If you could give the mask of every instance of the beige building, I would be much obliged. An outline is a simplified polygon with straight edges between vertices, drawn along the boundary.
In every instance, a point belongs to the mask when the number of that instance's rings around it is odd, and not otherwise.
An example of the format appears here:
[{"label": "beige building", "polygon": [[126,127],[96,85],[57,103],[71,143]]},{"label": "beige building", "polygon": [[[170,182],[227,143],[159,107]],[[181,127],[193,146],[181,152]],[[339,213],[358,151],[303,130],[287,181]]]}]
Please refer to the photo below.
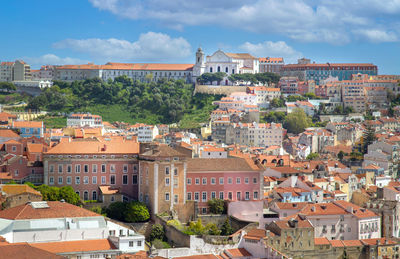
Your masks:
[{"label": "beige building", "polygon": [[13,81],[29,81],[31,78],[31,74],[30,65],[26,64],[25,62],[21,60],[16,60],[13,67]]},{"label": "beige building", "polygon": [[275,123],[257,123],[234,123],[230,124],[226,130],[226,144],[237,144],[250,146],[263,147],[267,147],[275,145],[282,146],[283,134],[283,129],[281,124]]},{"label": "beige building", "polygon": [[140,153],[139,172],[139,200],[145,202],[150,210],[152,216],[160,213],[172,211],[178,211],[186,203],[186,199],[185,195],[186,191],[186,171],[187,166],[186,157],[172,148],[166,145],[161,144],[157,146],[150,147],[141,154]]},{"label": "beige building", "polygon": [[14,62],[1,62],[0,65],[0,81],[3,82],[11,82],[13,78],[13,68]]}]

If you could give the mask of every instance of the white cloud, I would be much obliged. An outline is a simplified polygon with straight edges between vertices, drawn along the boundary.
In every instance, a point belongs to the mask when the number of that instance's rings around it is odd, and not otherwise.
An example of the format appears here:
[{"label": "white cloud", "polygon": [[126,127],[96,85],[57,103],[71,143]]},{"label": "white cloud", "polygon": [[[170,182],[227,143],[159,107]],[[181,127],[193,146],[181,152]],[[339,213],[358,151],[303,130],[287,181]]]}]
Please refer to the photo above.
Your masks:
[{"label": "white cloud", "polygon": [[242,50],[248,52],[257,57],[283,57],[286,63],[293,63],[303,55],[288,45],[283,41],[271,42],[273,41],[264,41],[266,42],[258,43],[254,44],[249,42],[246,42],[238,47]]},{"label": "white cloud", "polygon": [[[94,7],[107,11],[124,18],[137,20],[141,19],[159,21],[162,25],[180,30],[187,26],[209,25],[236,28],[265,34],[272,33],[280,34],[300,41],[325,42],[336,44],[343,44],[359,36],[354,33],[354,29],[367,30],[378,30],[378,28],[385,28],[395,34],[396,38],[399,33],[393,20],[399,20],[400,8],[400,0],[355,0],[351,1],[345,0],[327,0],[323,1],[309,0],[218,0],[168,0],[89,0]],[[383,37],[383,40],[393,41],[393,37]],[[370,36],[368,39],[373,40]]]},{"label": "white cloud", "polygon": [[[89,39],[67,39],[53,44],[53,47],[63,49],[72,49],[72,50],[84,53],[88,53],[97,59],[120,60],[167,60],[171,58],[179,59],[180,58],[185,58],[191,55],[191,46],[183,37],[171,38],[169,35],[161,33],[149,32],[140,35],[138,40],[134,42],[114,38],[106,39],[91,38]],[[114,0],[109,0],[110,4]]]},{"label": "white cloud", "polygon": [[366,30],[355,31],[355,33],[373,42],[394,42],[399,40],[399,37],[393,32],[388,32],[383,30],[375,29],[369,29],[371,30],[366,29]]},{"label": "white cloud", "polygon": [[63,58],[53,54],[45,54],[45,55],[38,57],[26,57],[23,59],[33,67],[39,67],[42,65],[55,65],[74,64],[83,64],[88,63],[88,61],[79,59],[77,58],[65,57]]}]

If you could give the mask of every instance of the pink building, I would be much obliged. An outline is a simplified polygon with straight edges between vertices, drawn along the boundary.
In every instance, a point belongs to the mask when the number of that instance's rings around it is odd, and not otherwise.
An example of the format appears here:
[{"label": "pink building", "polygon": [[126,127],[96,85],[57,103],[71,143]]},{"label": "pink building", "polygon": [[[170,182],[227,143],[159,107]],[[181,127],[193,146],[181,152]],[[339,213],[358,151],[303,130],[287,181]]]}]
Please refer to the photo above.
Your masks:
[{"label": "pink building", "polygon": [[207,201],[215,198],[219,199],[236,201],[249,200],[258,200],[262,199],[263,170],[250,159],[238,158],[226,158],[222,159],[190,159],[188,163],[186,185],[186,192],[187,200],[193,200],[198,201],[198,207],[201,213],[205,214],[208,210]]},{"label": "pink building", "polygon": [[44,154],[44,183],[53,186],[72,186],[76,192],[80,195],[83,200],[101,200],[99,193],[99,186],[110,186],[113,188],[117,188],[129,199],[137,199],[138,171],[138,163],[137,158],[139,151],[139,145],[136,141],[124,139],[117,137],[92,140],[68,141],[62,142]]}]

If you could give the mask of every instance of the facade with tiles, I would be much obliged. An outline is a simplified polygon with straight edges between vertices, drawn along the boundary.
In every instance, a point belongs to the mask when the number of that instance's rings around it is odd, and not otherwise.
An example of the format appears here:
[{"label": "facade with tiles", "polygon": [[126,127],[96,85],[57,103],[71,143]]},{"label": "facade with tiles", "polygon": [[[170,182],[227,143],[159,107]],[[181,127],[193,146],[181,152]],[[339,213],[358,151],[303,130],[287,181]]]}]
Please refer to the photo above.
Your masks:
[{"label": "facade with tiles", "polygon": [[208,207],[207,202],[212,199],[218,199],[234,201],[259,200],[263,198],[262,195],[263,171],[251,160],[239,158],[212,159],[213,161],[198,158],[188,160],[187,174],[186,179],[186,199],[197,201],[198,203],[199,212],[203,214],[208,213]]},{"label": "facade with tiles", "polygon": [[111,140],[106,142],[96,141],[76,141],[60,143],[48,152],[44,153],[44,183],[51,186],[71,186],[80,196],[84,200],[97,200],[100,198],[99,191],[99,186],[106,185],[117,188],[128,197],[133,199],[137,199],[138,179],[138,162],[139,144],[133,141],[125,140],[119,142]]}]

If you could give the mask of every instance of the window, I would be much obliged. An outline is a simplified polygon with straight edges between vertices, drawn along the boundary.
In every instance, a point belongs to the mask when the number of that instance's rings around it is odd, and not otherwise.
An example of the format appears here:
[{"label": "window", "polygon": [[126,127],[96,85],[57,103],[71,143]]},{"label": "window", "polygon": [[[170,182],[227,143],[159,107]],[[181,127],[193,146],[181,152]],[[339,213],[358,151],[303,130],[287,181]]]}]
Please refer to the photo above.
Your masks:
[{"label": "window", "polygon": [[228,179],[228,184],[232,184],[233,182],[232,178],[230,176]]},{"label": "window", "polygon": [[174,188],[178,188],[178,178],[173,178]]},{"label": "window", "polygon": [[178,196],[176,193],[174,196],[174,203],[177,204],[178,202]]},{"label": "window", "polygon": [[123,165],[123,172],[126,173],[128,172],[128,165],[124,164],[126,165]]},{"label": "window", "polygon": [[216,178],[212,177],[211,180],[211,184],[214,185],[216,184]]},{"label": "window", "polygon": [[250,193],[249,192],[245,192],[245,200],[249,200],[250,198]]},{"label": "window", "polygon": [[165,179],[165,186],[169,186],[170,184],[170,178],[168,177],[166,178]]},{"label": "window", "polygon": [[49,177],[49,184],[54,184],[54,177]]},{"label": "window", "polygon": [[114,186],[115,182],[115,175],[110,175],[110,184],[113,184]]},{"label": "window", "polygon": [[253,179],[253,183],[256,184],[257,182],[257,178],[255,176]]},{"label": "window", "polygon": [[174,170],[174,176],[178,176],[178,169],[176,167]]},{"label": "window", "polygon": [[72,165],[67,165],[67,173],[72,173]]},{"label": "window", "polygon": [[200,178],[195,178],[195,184],[198,185],[200,184]]},{"label": "window", "polygon": [[136,173],[137,173],[137,165],[133,165],[133,172]]},{"label": "window", "polygon": [[84,173],[88,173],[89,171],[89,165],[85,164],[84,167]]},{"label": "window", "polygon": [[18,176],[19,174],[19,170],[18,169],[14,171],[15,176]]},{"label": "window", "polygon": [[107,165],[103,164],[101,166],[101,173],[106,173],[106,166]]},{"label": "window", "polygon": [[80,184],[80,177],[78,176],[76,177],[75,178],[75,184]]},{"label": "window", "polygon": [[191,178],[187,178],[187,185],[191,185],[192,181],[192,179]]},{"label": "window", "polygon": [[219,184],[222,185],[224,184],[224,179],[225,178],[221,177],[219,179]]},{"label": "window", "polygon": [[88,191],[84,191],[84,200],[88,200],[89,198],[89,196]]},{"label": "window", "polygon": [[249,184],[249,178],[247,176],[244,180],[245,184]]},{"label": "window", "polygon": [[207,178],[203,177],[202,180],[202,185],[206,185],[207,183]]},{"label": "window", "polygon": [[89,177],[88,176],[84,176],[84,182],[83,180],[84,184],[89,184]]},{"label": "window", "polygon": [[63,177],[61,176],[59,177],[58,178],[58,184],[63,184]]},{"label": "window", "polygon": [[142,245],[142,241],[137,241],[137,246],[141,247]]},{"label": "window", "polygon": [[50,165],[49,168],[49,172],[52,173],[54,172],[54,165]]},{"label": "window", "polygon": [[92,171],[93,173],[97,173],[97,164],[93,164],[92,167]]},{"label": "window", "polygon": [[199,201],[199,192],[195,192],[194,195],[194,199],[195,201]]},{"label": "window", "polygon": [[75,173],[80,173],[81,169],[81,165],[77,164],[79,165],[75,165]]},{"label": "window", "polygon": [[165,167],[165,175],[169,175],[170,171],[169,172],[170,168],[169,167]]},{"label": "window", "polygon": [[123,185],[127,185],[128,183],[128,175],[123,175],[122,178],[123,182],[122,180],[123,184]]},{"label": "window", "polygon": [[129,247],[133,247],[134,245],[134,241],[129,241]]},{"label": "window", "polygon": [[115,172],[115,165],[113,164],[111,165],[110,166],[110,172],[113,173]]},{"label": "window", "polygon": [[253,199],[258,199],[258,193],[256,190],[253,194]]},{"label": "window", "polygon": [[16,146],[12,146],[12,151],[15,152],[16,152],[16,148],[17,150]]},{"label": "window", "polygon": [[202,210],[202,214],[206,214],[207,212],[207,208],[203,207]]},{"label": "window", "polygon": [[92,184],[97,184],[97,176],[92,176]]},{"label": "window", "polygon": [[67,176],[66,181],[67,184],[71,184],[72,182],[71,176]]},{"label": "window", "polygon": [[187,194],[187,200],[191,200],[192,198],[192,194],[193,193],[189,192]]},{"label": "window", "polygon": [[224,198],[224,192],[219,192],[219,199],[223,200]]},{"label": "window", "polygon": [[237,200],[241,200],[241,192],[237,192],[237,197],[236,198]]},{"label": "window", "polygon": [[207,192],[202,192],[202,200],[203,202],[207,201]]},{"label": "window", "polygon": [[228,192],[228,199],[231,200],[232,200],[233,197],[232,192]]},{"label": "window", "polygon": [[170,200],[170,195],[167,191],[165,194],[165,200],[168,201]]},{"label": "window", "polygon": [[92,200],[97,200],[97,193],[98,192],[94,191],[92,193]]},{"label": "window", "polygon": [[211,199],[216,199],[216,193],[217,192],[213,191],[211,193]]},{"label": "window", "polygon": [[60,164],[58,166],[58,173],[62,173],[63,171],[63,166],[64,165]]},{"label": "window", "polygon": [[132,178],[132,184],[136,185],[138,182],[138,176],[137,175],[133,175]]},{"label": "window", "polygon": [[106,184],[106,176],[101,176],[101,184]]}]

